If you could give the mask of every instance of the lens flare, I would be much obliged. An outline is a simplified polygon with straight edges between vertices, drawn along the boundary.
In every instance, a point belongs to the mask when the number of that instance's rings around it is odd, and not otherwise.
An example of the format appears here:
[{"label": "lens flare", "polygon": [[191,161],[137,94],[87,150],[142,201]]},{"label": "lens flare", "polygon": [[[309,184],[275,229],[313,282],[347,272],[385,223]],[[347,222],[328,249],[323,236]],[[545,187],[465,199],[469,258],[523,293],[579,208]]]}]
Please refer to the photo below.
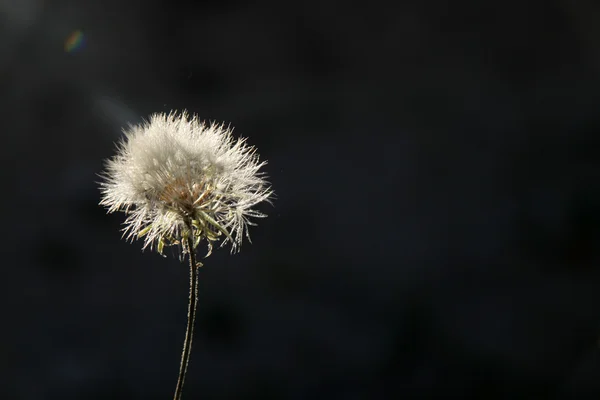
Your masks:
[{"label": "lens flare", "polygon": [[75,30],[68,36],[65,42],[64,47],[65,52],[71,53],[77,51],[83,47],[85,40],[84,33],[80,30]]}]

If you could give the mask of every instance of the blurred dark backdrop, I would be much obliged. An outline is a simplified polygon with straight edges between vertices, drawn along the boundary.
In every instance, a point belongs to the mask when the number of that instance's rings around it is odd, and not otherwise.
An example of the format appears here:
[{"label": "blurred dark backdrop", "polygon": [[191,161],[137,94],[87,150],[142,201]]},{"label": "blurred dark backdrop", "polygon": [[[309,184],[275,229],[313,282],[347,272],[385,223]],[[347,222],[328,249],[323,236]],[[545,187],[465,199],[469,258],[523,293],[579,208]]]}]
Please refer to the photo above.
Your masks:
[{"label": "blurred dark backdrop", "polygon": [[600,6],[591,1],[504,2],[411,0],[392,3],[373,1],[355,5],[327,1],[279,2],[148,0],[1,0],[0,5],[0,104],[2,112],[2,315],[0,343],[0,399],[170,399],[175,387],[186,320],[188,268],[174,257],[163,258],[119,239],[123,214],[107,215],[99,205],[98,176],[125,126],[139,122],[151,113],[185,108],[205,119],[228,122],[260,150],[278,197],[267,218],[251,231],[254,240],[233,257],[223,248],[212,255],[201,270],[199,315],[184,399],[368,399],[413,398],[554,399],[600,397],[600,136]]}]

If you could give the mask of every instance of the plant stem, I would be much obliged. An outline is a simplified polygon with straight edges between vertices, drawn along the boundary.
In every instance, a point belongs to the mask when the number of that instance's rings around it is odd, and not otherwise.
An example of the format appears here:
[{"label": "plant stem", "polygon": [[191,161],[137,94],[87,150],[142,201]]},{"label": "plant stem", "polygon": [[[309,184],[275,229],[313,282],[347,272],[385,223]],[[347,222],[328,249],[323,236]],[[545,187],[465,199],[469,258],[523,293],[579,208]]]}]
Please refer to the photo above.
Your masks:
[{"label": "plant stem", "polygon": [[193,234],[188,235],[186,245],[188,250],[190,266],[190,286],[188,310],[187,325],[185,338],[181,360],[177,385],[174,396],[174,400],[180,400],[182,395],[183,386],[187,370],[191,349],[197,304],[198,292],[198,266],[196,261],[195,252],[193,244]]}]

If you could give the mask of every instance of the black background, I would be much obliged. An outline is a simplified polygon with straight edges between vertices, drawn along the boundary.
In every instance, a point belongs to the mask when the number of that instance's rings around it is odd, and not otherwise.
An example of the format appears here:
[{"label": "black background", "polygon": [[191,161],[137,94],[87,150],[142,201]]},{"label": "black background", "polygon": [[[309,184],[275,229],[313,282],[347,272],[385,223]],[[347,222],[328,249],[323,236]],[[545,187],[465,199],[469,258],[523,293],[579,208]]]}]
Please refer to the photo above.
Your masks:
[{"label": "black background", "polygon": [[[107,215],[99,205],[98,175],[125,127],[155,112],[186,109],[206,120],[225,121],[259,149],[277,196],[274,206],[260,207],[270,215],[251,230],[253,245],[245,243],[239,255],[220,249],[206,260],[200,276],[199,316],[184,398],[226,399],[549,398],[598,398],[600,394],[600,247],[600,48],[599,7],[590,1],[503,2],[414,0],[391,3],[372,1],[354,5],[329,1],[277,2],[142,0],[63,1],[9,0],[0,2],[0,39],[2,306],[0,353],[0,399],[170,399],[175,387],[186,320],[188,268],[173,256],[164,258],[119,239],[123,214]],[[66,53],[64,40],[78,28],[84,33],[84,46]]]}]

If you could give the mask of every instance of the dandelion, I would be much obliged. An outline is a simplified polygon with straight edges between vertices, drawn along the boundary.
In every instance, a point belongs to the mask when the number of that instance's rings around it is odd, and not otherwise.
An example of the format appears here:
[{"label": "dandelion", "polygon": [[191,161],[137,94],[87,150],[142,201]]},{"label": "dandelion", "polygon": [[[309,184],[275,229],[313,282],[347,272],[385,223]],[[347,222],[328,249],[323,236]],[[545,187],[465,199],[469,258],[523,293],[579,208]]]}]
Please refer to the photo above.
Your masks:
[{"label": "dandelion", "polygon": [[109,213],[122,210],[127,216],[122,233],[127,240],[144,239],[143,249],[149,248],[163,254],[164,246],[177,246],[181,260],[187,253],[190,263],[190,296],[188,308],[188,321],[177,385],[174,400],[180,399],[190,353],[197,299],[198,268],[203,264],[196,261],[196,249],[203,242],[207,247],[206,258],[211,254],[214,244],[230,245],[232,253],[240,250],[244,236],[250,241],[248,226],[254,224],[251,219],[267,216],[253,208],[261,201],[270,202],[273,193],[261,169],[267,162],[261,162],[255,148],[248,145],[243,138],[234,138],[231,129],[223,124],[207,124],[185,113],[155,114],[148,121],[125,130],[125,137],[118,145],[117,154],[107,161],[101,184],[102,198],[100,204],[106,207]]}]

